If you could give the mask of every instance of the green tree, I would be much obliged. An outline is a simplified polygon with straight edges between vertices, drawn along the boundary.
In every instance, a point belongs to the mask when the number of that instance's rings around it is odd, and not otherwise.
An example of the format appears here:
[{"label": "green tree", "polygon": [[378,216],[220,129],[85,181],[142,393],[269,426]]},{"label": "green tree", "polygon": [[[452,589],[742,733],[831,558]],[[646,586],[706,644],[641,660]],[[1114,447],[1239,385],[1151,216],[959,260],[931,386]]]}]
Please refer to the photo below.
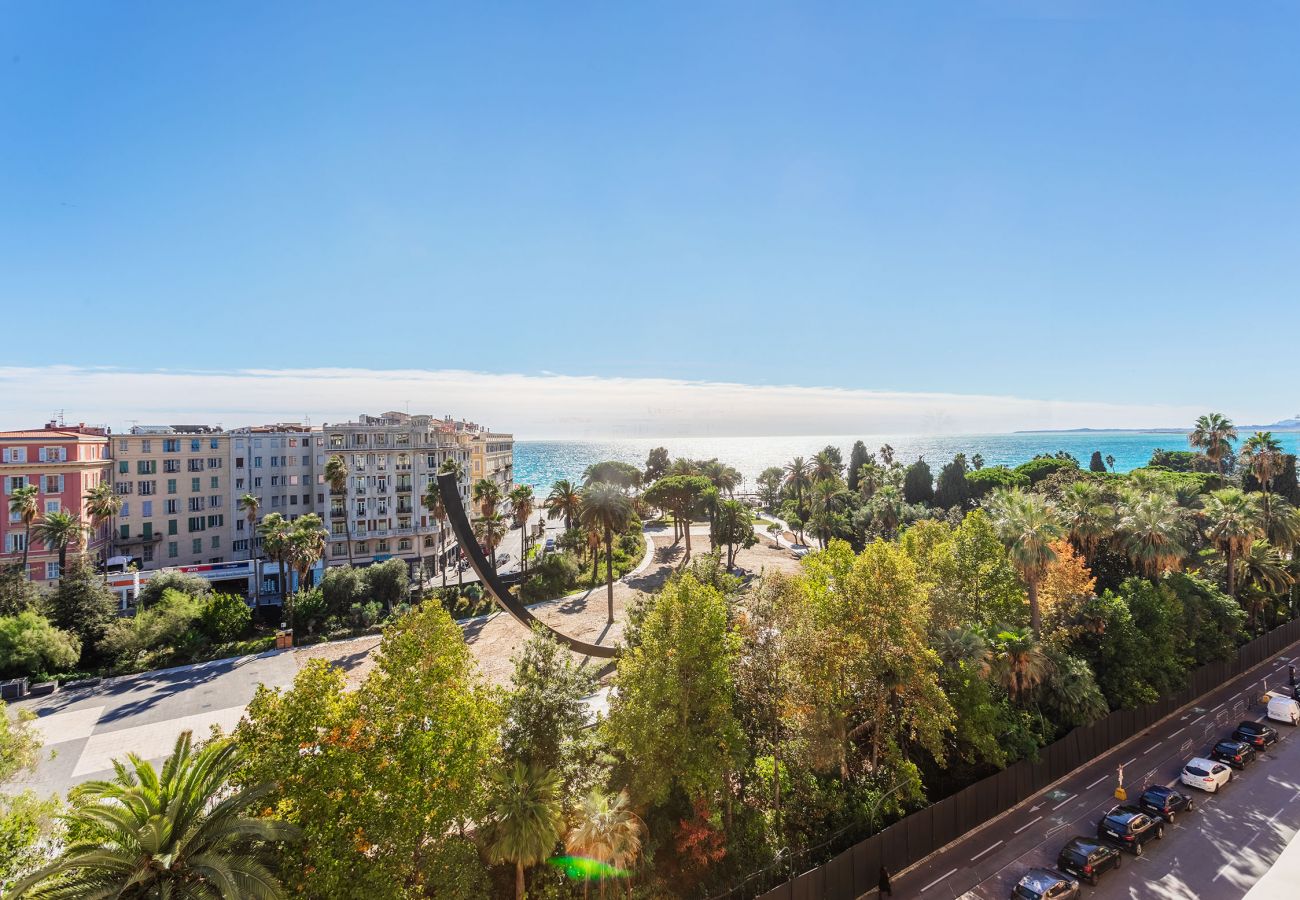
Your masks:
[{"label": "green tree", "polygon": [[843,462],[839,449],[829,445],[814,456],[812,463],[812,478],[814,482],[841,478],[843,471]]},{"label": "green tree", "polygon": [[8,503],[11,521],[16,518],[23,523],[25,532],[22,561],[23,574],[30,579],[28,564],[32,535],[33,525],[40,511],[38,486],[34,484],[25,484],[11,491]]},{"label": "green tree", "polygon": [[46,513],[31,531],[32,536],[39,541],[48,549],[54,550],[58,552],[60,576],[66,568],[68,551],[79,549],[85,534],[85,525],[77,514],[69,511],[62,510],[54,512]]},{"label": "green tree", "polygon": [[[614,795],[595,789],[582,798],[575,811],[573,823],[565,837],[565,845],[568,853],[599,861],[620,870],[631,870],[641,852],[644,824],[631,808],[630,798],[625,790]],[[605,883],[601,878],[601,894],[603,898]]]},{"label": "green tree", "polygon": [[598,482],[584,489],[582,495],[581,522],[584,527],[598,529],[603,535],[606,559],[607,620],[611,625],[614,621],[613,596],[613,536],[615,532],[621,532],[627,527],[633,516],[633,509],[626,495],[614,485]]},{"label": "green tree", "polygon": [[1221,475],[1224,473],[1224,459],[1232,454],[1232,444],[1238,437],[1237,431],[1231,420],[1219,413],[1213,413],[1198,417],[1193,428],[1188,437],[1189,445],[1204,452],[1205,456],[1217,467]]},{"label": "green tree", "polygon": [[932,473],[928,465],[922,458],[907,468],[903,486],[903,495],[906,502],[910,504],[931,504],[934,500],[934,490]]},{"label": "green tree", "polygon": [[1121,505],[1117,527],[1124,551],[1138,570],[1151,577],[1176,569],[1187,554],[1188,523],[1184,513],[1169,495],[1158,492],[1134,492],[1129,493]]},{"label": "green tree", "polygon": [[[339,454],[333,454],[327,459],[324,471],[325,482],[329,485],[331,497],[340,497],[344,507],[344,512],[346,516],[348,468],[344,457]],[[349,566],[354,565],[351,534],[345,531],[344,537],[347,553]],[[431,480],[431,484],[436,491],[436,481]],[[254,523],[250,521],[250,529]]]},{"label": "green tree", "polygon": [[1041,635],[1041,613],[1038,597],[1039,584],[1056,555],[1051,546],[1052,542],[1062,537],[1064,532],[1054,506],[1042,496],[1014,490],[1001,492],[993,497],[990,510],[997,532],[1008,552],[1009,558],[1019,571],[1027,589],[1030,612],[1031,629],[1036,637]]},{"label": "green tree", "polygon": [[[247,526],[249,560],[255,562],[257,558],[257,523],[260,510],[260,500],[256,495],[249,493],[244,493],[239,499],[237,503],[238,508],[244,515]],[[260,598],[260,574],[256,572],[256,566],[254,565],[255,572],[254,583],[254,603],[256,604]]]},{"label": "green tree", "polygon": [[28,576],[24,568],[19,564],[0,565],[0,616],[12,616],[28,609],[38,609],[42,601],[42,591]]},{"label": "green tree", "polygon": [[262,541],[263,550],[269,558],[276,562],[282,603],[289,597],[291,581],[289,572],[291,523],[279,513],[273,512],[264,517],[258,527],[258,534]]},{"label": "green tree", "polygon": [[1103,459],[1101,452],[1099,450],[1093,452],[1089,464],[1089,471],[1096,473],[1103,473],[1107,471],[1106,465]]},{"label": "green tree", "polygon": [[[58,799],[41,800],[31,791],[16,792],[11,787],[0,793],[0,893],[10,897],[14,879],[33,869],[45,860],[44,846],[58,837],[55,816],[59,809]],[[0,783],[8,783],[18,774],[33,769],[38,761],[41,744],[40,735],[32,725],[37,716],[28,709],[20,709],[12,715],[4,702],[0,700]]]},{"label": "green tree", "polygon": [[757,538],[754,532],[754,517],[749,508],[738,500],[724,500],[719,503],[715,533],[715,546],[726,546],[726,566],[729,570],[734,567],[737,548],[747,549],[757,544]]},{"label": "green tree", "polygon": [[581,494],[577,487],[569,480],[558,480],[554,484],[543,505],[547,511],[549,519],[553,520],[563,518],[566,532],[572,530],[581,510]]},{"label": "green tree", "polygon": [[[362,571],[363,595],[368,601],[379,603],[386,610],[391,610],[398,605],[410,599],[410,585],[409,572],[405,562],[400,559],[390,559],[367,567]],[[350,602],[357,602],[362,598],[358,597]]]},{"label": "green tree", "polygon": [[502,498],[501,488],[490,478],[480,478],[472,487],[471,495],[473,502],[479,505],[481,516],[486,517],[495,514]]},{"label": "green tree", "polygon": [[801,517],[805,511],[804,502],[804,493],[812,484],[812,467],[804,457],[796,456],[785,467],[785,484],[792,492],[797,506],[800,511]]},{"label": "green tree", "polygon": [[260,688],[234,735],[246,758],[237,781],[243,786],[274,778],[278,788],[265,802],[272,812],[302,827],[306,839],[283,856],[280,868],[302,897],[393,900],[419,895],[430,885],[427,874],[449,853],[460,859],[459,833],[471,822],[485,822],[484,775],[496,760],[498,711],[494,695],[482,682],[459,627],[438,603],[425,603],[387,625],[372,669],[355,692],[346,689],[342,671],[316,659],[299,672],[291,690]]},{"label": "green tree", "polygon": [[656,508],[670,510],[675,521],[685,535],[686,559],[690,558],[691,550],[690,524],[695,508],[702,497],[715,490],[707,478],[696,475],[670,475],[654,483],[645,493],[645,500]]},{"label": "green tree", "polygon": [[941,508],[967,508],[972,497],[972,490],[967,478],[968,471],[965,454],[957,453],[953,460],[941,469],[934,495],[935,505]]},{"label": "green tree", "polygon": [[525,872],[527,868],[544,861],[558,842],[563,826],[563,816],[558,777],[554,772],[517,761],[497,773],[493,779],[486,838],[489,860],[514,864],[516,872],[515,900],[525,900]]},{"label": "green tree", "polygon": [[94,653],[109,624],[116,620],[119,603],[117,597],[96,574],[88,560],[79,556],[74,558],[53,592],[48,595],[46,614],[54,626],[77,636],[81,643],[83,659]]},{"label": "green tree", "polygon": [[643,477],[645,483],[652,483],[667,475],[670,464],[669,452],[663,447],[656,447],[649,451]]},{"label": "green tree", "polygon": [[[429,516],[438,527],[438,554],[436,567],[441,573],[442,587],[446,588],[446,575],[444,559],[447,512],[436,477],[430,477],[420,501],[429,512]],[[424,570],[423,557],[421,563],[421,588],[423,588]]]},{"label": "green tree", "polygon": [[93,486],[83,497],[83,504],[93,530],[97,533],[105,522],[109,523],[109,539],[105,545],[105,553],[102,561],[106,562],[112,548],[114,535],[113,523],[121,511],[123,503],[122,499],[114,493],[112,484],[105,479]]},{"label": "green tree", "polygon": [[161,770],[132,753],[125,763],[118,762],[113,780],[86,782],[73,789],[68,824],[74,839],[53,863],[17,883],[13,894],[34,899],[47,898],[133,896],[148,897],[280,898],[288,896],[274,873],[273,845],[297,840],[300,832],[286,822],[249,816],[274,790],[270,783],[230,792],[228,784],[238,763],[236,746],[227,740],[216,740],[195,751],[189,731],[184,731]]},{"label": "green tree", "polygon": [[626,490],[639,488],[642,482],[642,476],[641,471],[631,464],[620,461],[611,460],[596,463],[588,466],[584,472],[583,483],[584,487],[589,487],[598,483],[605,483],[615,485]]},{"label": "green tree", "polygon": [[1096,483],[1088,481],[1078,481],[1069,485],[1062,491],[1059,503],[1059,511],[1070,542],[1084,557],[1085,561],[1091,561],[1101,541],[1109,537],[1113,532],[1116,524],[1115,508],[1106,502]]},{"label": "green tree", "polygon": [[1055,715],[1060,723],[1067,728],[1084,726],[1104,717],[1109,711],[1108,704],[1098,685],[1094,674],[1085,661],[1067,653],[1054,653],[1049,651],[1048,656],[1050,675],[1047,682],[1045,704]]},{"label": "green tree", "polygon": [[859,492],[859,480],[862,466],[874,460],[872,456],[867,450],[863,441],[857,440],[852,446],[847,467],[847,489],[853,493]]},{"label": "green tree", "polygon": [[991,643],[991,668],[994,679],[1006,690],[1013,701],[1022,703],[1037,690],[1047,679],[1051,671],[1051,662],[1033,631],[1022,629],[1007,629],[996,634]]},{"label": "green tree", "polygon": [[70,669],[80,659],[81,647],[79,639],[74,635],[56,628],[46,619],[33,610],[26,610],[14,616],[0,617],[0,678],[11,678],[58,672]]},{"label": "green tree", "polygon": [[297,573],[300,587],[306,586],[309,573],[323,557],[326,549],[328,535],[319,516],[313,512],[297,517],[290,525],[288,537],[288,560]]},{"label": "green tree", "polygon": [[631,775],[630,793],[639,804],[661,805],[673,797],[684,798],[688,804],[710,803],[725,787],[727,777],[736,770],[742,748],[740,730],[733,712],[732,664],[737,645],[728,629],[726,600],[718,590],[700,584],[691,574],[671,578],[660,593],[648,600],[618,661],[606,730],[610,746],[626,759]]},{"label": "green tree", "polygon": [[198,575],[176,571],[164,571],[153,574],[142,586],[136,599],[137,608],[144,609],[151,607],[160,601],[168,591],[175,591],[202,600],[211,592],[211,582]]},{"label": "green tree", "polygon": [[241,597],[230,594],[218,593],[212,595],[203,603],[199,618],[199,623],[204,633],[213,641],[219,643],[227,643],[237,639],[252,627],[252,615],[249,606]]},{"label": "green tree", "polygon": [[521,577],[526,577],[528,552],[529,520],[536,506],[533,489],[530,485],[521,484],[514,487],[508,494],[516,527],[521,529]]},{"label": "green tree", "polygon": [[1206,521],[1205,537],[1222,552],[1226,559],[1227,594],[1232,597],[1236,597],[1236,563],[1238,558],[1249,549],[1255,540],[1265,535],[1263,513],[1253,495],[1249,495],[1238,489],[1223,489],[1212,493],[1205,503],[1202,515]]},{"label": "green tree", "polygon": [[474,521],[473,526],[474,533],[484,547],[493,571],[497,570],[496,550],[502,540],[508,534],[509,525],[502,515],[494,511],[489,514],[481,516]]},{"label": "green tree", "polygon": [[775,510],[780,501],[783,476],[782,468],[773,466],[764,469],[757,479],[757,483],[761,500],[765,509]]},{"label": "green tree", "polygon": [[1258,482],[1263,493],[1263,511],[1266,523],[1270,516],[1270,494],[1275,476],[1282,470],[1285,460],[1285,455],[1279,441],[1268,431],[1252,433],[1243,443],[1240,453],[1241,463]]}]

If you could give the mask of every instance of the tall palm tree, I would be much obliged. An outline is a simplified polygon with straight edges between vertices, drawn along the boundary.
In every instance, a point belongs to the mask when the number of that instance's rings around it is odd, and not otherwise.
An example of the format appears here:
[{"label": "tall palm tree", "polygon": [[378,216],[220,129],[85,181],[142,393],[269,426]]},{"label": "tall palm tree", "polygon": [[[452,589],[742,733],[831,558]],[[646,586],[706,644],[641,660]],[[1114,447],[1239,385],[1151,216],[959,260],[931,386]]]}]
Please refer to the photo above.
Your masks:
[{"label": "tall palm tree", "polygon": [[1232,453],[1232,442],[1237,439],[1238,433],[1231,420],[1219,413],[1213,413],[1198,417],[1193,428],[1188,437],[1189,445],[1204,452],[1205,456],[1219,469],[1220,475],[1224,473],[1223,459]]},{"label": "tall palm tree", "polygon": [[572,530],[574,521],[579,516],[581,508],[581,495],[578,489],[571,481],[562,479],[555,482],[543,505],[548,514],[548,518],[553,519],[564,518],[566,531]]},{"label": "tall palm tree", "polygon": [[879,454],[883,463],[886,468],[892,467],[895,457],[895,451],[890,444],[883,444],[879,450]]},{"label": "tall palm tree", "polygon": [[1064,531],[1054,506],[1041,495],[1010,490],[1000,492],[994,496],[990,510],[1001,540],[1008,550],[1009,558],[1019,571],[1026,586],[1030,608],[1032,632],[1037,638],[1041,633],[1041,611],[1038,596],[1039,584],[1057,555],[1050,545],[1063,536]]},{"label": "tall palm tree", "polygon": [[[632,811],[629,798],[625,789],[614,796],[595,788],[581,800],[575,813],[575,819],[564,839],[567,853],[599,861],[621,870],[628,870],[634,865],[641,852],[642,838],[645,829],[644,822]],[[605,885],[603,877],[600,884],[601,897],[604,897]]]},{"label": "tall palm tree", "polygon": [[884,536],[892,539],[901,523],[906,503],[901,489],[893,484],[886,484],[875,492],[867,506],[871,512],[873,520],[879,523]]},{"label": "tall palm tree", "polygon": [[48,549],[58,550],[60,577],[65,570],[67,554],[70,549],[75,550],[79,548],[86,529],[85,525],[77,514],[64,510],[45,514],[32,530],[32,534]]},{"label": "tall palm tree", "polygon": [[1203,515],[1207,522],[1206,537],[1226,556],[1227,589],[1230,596],[1236,597],[1237,559],[1250,548],[1254,541],[1264,535],[1264,522],[1262,512],[1254,496],[1234,488],[1215,491],[1206,499]]},{"label": "tall palm tree", "polygon": [[260,509],[260,501],[258,497],[250,493],[245,493],[240,498],[237,504],[239,510],[243,513],[248,526],[249,542],[249,560],[254,563],[254,600],[255,606],[260,600],[260,577],[256,570],[257,526],[257,520]]},{"label": "tall palm tree", "polygon": [[9,510],[11,518],[17,516],[25,525],[25,539],[23,553],[23,566],[24,574],[30,579],[28,564],[33,524],[39,513],[38,487],[34,484],[26,484],[15,489],[10,496],[9,503]]},{"label": "tall palm tree", "polygon": [[486,478],[480,478],[472,487],[472,500],[479,505],[482,516],[488,516],[495,513],[502,498],[501,488],[493,480]]},{"label": "tall palm tree", "polygon": [[982,677],[989,673],[992,659],[988,642],[980,632],[973,628],[959,626],[942,630],[935,638],[933,645],[942,662],[953,669],[965,664]]},{"label": "tall palm tree", "polygon": [[269,558],[277,563],[281,602],[287,603],[290,583],[288,559],[290,550],[290,523],[280,513],[272,512],[263,518],[258,527],[258,533],[262,540],[263,550]]},{"label": "tall palm tree", "polygon": [[196,751],[190,731],[183,731],[160,770],[134,754],[114,763],[115,775],[111,780],[88,781],[72,790],[72,807],[66,818],[75,837],[55,861],[16,884],[11,896],[40,900],[102,897],[201,898],[276,900],[289,896],[277,880],[273,844],[299,840],[300,831],[290,823],[248,815],[266,805],[275,785],[268,783],[240,790],[231,788],[231,780],[240,762],[235,744],[228,739],[217,739]]},{"label": "tall palm tree", "polygon": [[313,512],[299,517],[291,523],[288,538],[288,554],[290,562],[298,573],[300,586],[305,586],[309,572],[323,558],[327,543],[327,533],[319,516]]},{"label": "tall palm tree", "polygon": [[583,490],[580,522],[587,527],[597,529],[603,533],[606,558],[606,572],[608,615],[607,621],[612,624],[614,620],[612,558],[612,540],[615,532],[621,532],[627,528],[633,514],[631,503],[625,494],[615,486],[598,483]]},{"label": "tall palm tree", "polygon": [[1051,663],[1034,633],[1021,629],[1008,629],[997,634],[993,640],[992,659],[992,670],[998,683],[1005,687],[1013,701],[1020,701],[1030,694],[1047,679],[1051,672]]},{"label": "tall palm tree", "polygon": [[1116,462],[1115,456],[1108,454],[1105,458],[1105,462],[1108,467],[1112,473],[1114,473]]},{"label": "tall palm tree", "polygon": [[842,469],[842,462],[838,461],[830,451],[835,448],[828,447],[815,455],[811,464],[812,468],[812,477],[815,482],[827,480],[840,477]]},{"label": "tall palm tree", "polygon": [[1059,504],[1059,509],[1071,544],[1090,562],[1101,540],[1109,536],[1114,528],[1116,517],[1115,509],[1103,500],[1096,484],[1086,481],[1078,481],[1071,484],[1063,491]]},{"label": "tall palm tree", "polygon": [[843,483],[837,477],[821,479],[813,486],[811,500],[813,530],[825,548],[834,536],[839,520],[838,513],[846,494]]},{"label": "tall palm tree", "polygon": [[508,495],[515,524],[521,531],[521,578],[526,577],[527,571],[528,545],[528,528],[529,520],[536,506],[533,488],[529,485],[521,484],[515,486]]},{"label": "tall palm tree", "polygon": [[509,531],[509,524],[500,513],[494,511],[489,514],[482,516],[475,520],[473,527],[475,534],[484,545],[488,554],[493,572],[497,571],[496,550],[500,542]]},{"label": "tall palm tree", "polygon": [[1280,553],[1265,540],[1255,541],[1237,562],[1238,576],[1243,586],[1244,601],[1249,615],[1249,628],[1253,631],[1259,618],[1258,613],[1264,602],[1288,592],[1293,582],[1293,577]]},{"label": "tall palm tree", "polygon": [[[426,500],[426,505],[439,521],[439,567],[442,579],[442,586],[446,588],[445,559],[445,551],[446,535],[449,528],[449,518],[440,493],[438,493],[435,502],[430,504]],[[464,467],[459,461],[450,458],[443,461],[438,470],[438,474],[452,474],[459,485],[464,476]],[[458,582],[463,581],[459,564],[457,568]],[[436,478],[433,486],[436,488]]]},{"label": "tall palm tree", "polygon": [[330,487],[331,495],[341,495],[344,506],[344,514],[345,542],[350,568],[354,565],[352,549],[351,531],[348,526],[347,491],[347,481],[349,474],[345,459],[342,455],[334,454],[327,460],[324,473],[326,481]]},{"label": "tall palm tree", "polygon": [[83,498],[84,507],[90,518],[92,528],[97,532],[106,521],[109,525],[108,540],[105,545],[103,561],[106,565],[114,541],[115,519],[121,512],[123,501],[114,491],[111,482],[102,480],[88,491]]},{"label": "tall palm tree", "polygon": [[[446,587],[445,568],[442,564],[444,533],[442,522],[446,515],[446,511],[436,477],[431,477],[421,497],[421,502],[429,512],[430,517],[437,523],[439,530],[439,542],[437,562],[437,567],[442,570],[442,586]],[[421,558],[422,582],[423,580],[423,548],[421,547]]]},{"label": "tall palm tree", "polygon": [[1268,542],[1284,554],[1294,554],[1296,546],[1300,543],[1300,511],[1284,498],[1279,496],[1274,496],[1271,501],[1271,515],[1266,525]]},{"label": "tall palm tree", "polygon": [[1177,568],[1187,553],[1186,543],[1188,530],[1186,514],[1169,495],[1161,493],[1130,493],[1121,507],[1117,530],[1122,534],[1122,544],[1129,558],[1139,570],[1150,578]]},{"label": "tall palm tree", "polygon": [[1271,518],[1270,499],[1273,479],[1283,468],[1285,457],[1281,443],[1269,431],[1252,433],[1243,444],[1240,453],[1242,465],[1248,468],[1260,484],[1263,495],[1263,511],[1266,522]]},{"label": "tall palm tree", "polygon": [[563,819],[559,777],[555,772],[534,766],[527,766],[517,759],[513,764],[495,773],[486,831],[488,856],[492,863],[514,863],[516,871],[516,900],[525,900],[525,872],[528,867],[544,861],[554,848],[561,834]]},{"label": "tall palm tree", "polygon": [[797,508],[802,512],[804,508],[803,503],[803,495],[805,490],[811,486],[812,482],[811,477],[812,467],[804,457],[796,456],[785,467],[786,474],[785,483],[795,494]]}]

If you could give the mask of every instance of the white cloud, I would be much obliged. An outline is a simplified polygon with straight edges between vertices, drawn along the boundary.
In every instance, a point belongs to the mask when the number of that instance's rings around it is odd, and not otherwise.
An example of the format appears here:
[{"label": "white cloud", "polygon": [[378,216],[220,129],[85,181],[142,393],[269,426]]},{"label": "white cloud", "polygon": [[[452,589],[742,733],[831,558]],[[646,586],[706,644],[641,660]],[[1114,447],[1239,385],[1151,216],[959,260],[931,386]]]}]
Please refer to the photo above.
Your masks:
[{"label": "white cloud", "polygon": [[644,378],[608,378],[552,374],[496,374],[451,370],[310,369],[210,371],[131,371],[113,368],[54,366],[46,367],[0,367],[1,428],[28,427],[45,421],[62,409],[67,420],[109,424],[118,431],[133,420],[143,424],[218,423],[226,427],[274,421],[341,421],[393,409],[467,418],[526,438],[547,438],[863,434],[936,434],[989,433],[1038,428],[1133,428],[1183,425],[1205,410],[1179,406],[1045,400],[1007,396],[881,391],[781,385],[770,386]]}]

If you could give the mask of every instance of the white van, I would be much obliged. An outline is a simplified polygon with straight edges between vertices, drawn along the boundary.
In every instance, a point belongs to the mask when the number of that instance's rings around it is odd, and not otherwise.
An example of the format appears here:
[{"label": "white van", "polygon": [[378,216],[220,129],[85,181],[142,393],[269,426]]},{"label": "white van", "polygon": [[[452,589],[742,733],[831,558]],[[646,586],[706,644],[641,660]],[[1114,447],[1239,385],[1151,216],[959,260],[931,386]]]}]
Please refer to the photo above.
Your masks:
[{"label": "white van", "polygon": [[1267,710],[1267,718],[1294,725],[1300,725],[1300,703],[1288,696],[1276,693],[1270,692]]}]

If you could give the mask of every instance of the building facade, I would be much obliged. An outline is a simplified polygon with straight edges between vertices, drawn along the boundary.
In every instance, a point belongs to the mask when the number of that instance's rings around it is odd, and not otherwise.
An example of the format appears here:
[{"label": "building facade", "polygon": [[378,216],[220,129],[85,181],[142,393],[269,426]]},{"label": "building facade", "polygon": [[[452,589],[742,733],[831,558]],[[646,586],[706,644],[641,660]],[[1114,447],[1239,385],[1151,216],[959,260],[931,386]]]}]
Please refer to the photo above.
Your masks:
[{"label": "building facade", "polygon": [[[91,523],[84,509],[84,497],[88,491],[110,476],[110,450],[107,430],[80,424],[74,427],[51,422],[40,429],[0,432],[0,475],[3,479],[3,511],[0,515],[0,565],[21,564],[27,541],[27,528],[20,515],[9,511],[9,500],[17,489],[30,485],[38,487],[36,521],[50,512],[71,512],[92,528],[82,547],[96,559],[107,551],[109,522]],[[28,553],[28,570],[33,581],[56,582],[60,575],[57,551],[33,541]]]},{"label": "building facade", "polygon": [[112,436],[114,490],[123,501],[113,539],[117,553],[137,560],[144,569],[226,562],[233,558],[233,518],[238,514],[230,506],[230,435],[213,426],[203,425],[134,426],[129,433]]},{"label": "building facade", "polygon": [[[261,555],[260,541],[239,504],[245,495],[252,495],[258,502],[258,519],[274,511],[290,521],[310,512],[320,513],[325,500],[323,484],[317,484],[315,459],[323,444],[320,431],[299,423],[281,423],[236,429],[230,432],[231,504],[234,518],[232,550],[236,558],[249,558],[253,555]],[[323,483],[323,461],[319,480]]]},{"label": "building facade", "polygon": [[494,433],[485,428],[474,431],[467,431],[464,435],[464,442],[470,450],[471,468],[470,475],[471,483],[486,478],[495,482],[504,496],[513,488],[513,435]]},{"label": "building facade", "polygon": [[390,412],[377,416],[362,415],[354,422],[322,425],[324,448],[318,470],[321,474],[330,456],[341,456],[349,469],[346,488],[339,493],[327,485],[323,486],[329,504],[322,516],[331,535],[326,559],[330,565],[347,564],[365,565],[393,558],[403,559],[413,568],[423,560],[428,572],[454,558],[458,552],[454,539],[424,505],[422,497],[440,469],[449,459],[460,463],[463,473],[460,483],[462,502],[469,503],[470,449],[459,441],[454,423],[424,415]]}]

